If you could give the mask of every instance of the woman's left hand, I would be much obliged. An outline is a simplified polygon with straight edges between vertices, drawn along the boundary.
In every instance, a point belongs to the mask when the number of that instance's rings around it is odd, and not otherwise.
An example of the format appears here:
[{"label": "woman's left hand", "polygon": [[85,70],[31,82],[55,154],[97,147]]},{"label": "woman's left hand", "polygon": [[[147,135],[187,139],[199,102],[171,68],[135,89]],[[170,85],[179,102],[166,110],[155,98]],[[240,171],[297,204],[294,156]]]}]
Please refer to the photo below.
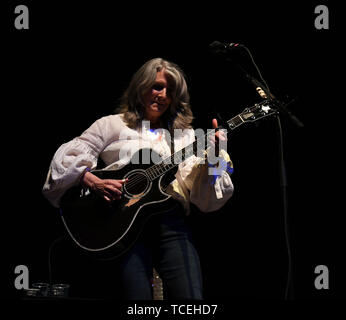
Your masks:
[{"label": "woman's left hand", "polygon": [[[227,140],[227,136],[224,131],[219,130],[217,132],[216,130],[215,136],[211,137],[211,143],[213,147],[215,147],[217,156],[219,154],[220,146],[220,142],[221,140],[221,145],[225,145],[225,143]],[[218,124],[217,119],[213,119],[212,121],[212,125],[213,129],[217,129],[218,128]]]}]

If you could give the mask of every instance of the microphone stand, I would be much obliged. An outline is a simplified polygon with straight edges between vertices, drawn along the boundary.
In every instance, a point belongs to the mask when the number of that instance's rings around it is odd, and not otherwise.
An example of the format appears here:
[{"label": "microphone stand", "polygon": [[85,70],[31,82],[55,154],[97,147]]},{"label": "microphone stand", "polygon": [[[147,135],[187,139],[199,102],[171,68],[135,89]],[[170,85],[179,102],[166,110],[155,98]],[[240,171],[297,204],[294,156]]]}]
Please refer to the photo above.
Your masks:
[{"label": "microphone stand", "polygon": [[[271,106],[279,112],[275,116],[276,120],[275,123],[277,142],[278,150],[277,148],[277,153],[279,164],[279,178],[281,191],[282,207],[284,218],[284,228],[286,244],[288,255],[288,264],[287,281],[285,291],[285,300],[290,300],[294,299],[294,288],[292,272],[292,255],[290,245],[289,223],[288,218],[288,197],[287,195],[288,185],[285,162],[284,159],[284,150],[283,135],[281,123],[280,114],[286,116],[296,126],[300,128],[305,125],[286,108],[288,104],[284,104],[278,100],[270,93],[269,89],[258,80],[250,75],[246,74],[247,79],[255,86],[256,90],[261,97],[268,100]],[[288,103],[294,102],[292,101]]]},{"label": "microphone stand", "polygon": [[[274,97],[269,91],[268,87],[264,86],[260,81],[246,73],[245,73],[248,80],[255,86],[256,90],[261,97],[268,100],[271,106],[279,112],[275,116],[276,120],[275,123],[277,142],[278,148],[277,153],[279,164],[279,178],[281,191],[282,207],[284,218],[284,228],[286,244],[288,255],[288,264],[287,281],[285,291],[285,300],[290,300],[294,299],[294,291],[292,271],[292,258],[290,244],[289,224],[288,217],[288,199],[287,192],[288,186],[285,162],[284,159],[284,150],[283,135],[280,117],[280,114],[284,115],[290,119],[294,125],[300,128],[305,125],[286,108],[287,104],[285,105]],[[288,103],[294,102],[292,101]]]},{"label": "microphone stand", "polygon": [[292,300],[294,297],[294,290],[292,274],[292,258],[290,244],[289,224],[288,217],[288,200],[287,193],[288,185],[284,158],[283,145],[283,136],[281,123],[279,115],[276,115],[276,134],[278,146],[279,170],[279,175],[281,191],[282,205],[283,212],[284,216],[284,229],[285,234],[286,244],[288,255],[288,265],[287,280],[285,292],[285,300]]},{"label": "microphone stand", "polygon": [[246,72],[240,65],[233,63],[233,65],[243,76],[243,77],[255,87],[257,92],[261,97],[262,98],[268,100],[275,109],[281,114],[286,116],[291,120],[294,125],[300,128],[304,127],[304,124],[294,115],[286,108],[289,104],[293,103],[295,100],[293,100],[288,103],[284,104],[277,99],[272,94],[267,86],[263,84],[257,79]]},{"label": "microphone stand", "polygon": [[[288,255],[288,270],[287,281],[285,291],[285,300],[292,300],[294,297],[294,290],[292,272],[292,261],[288,223],[288,206],[287,189],[288,185],[284,158],[283,145],[283,133],[279,114],[286,116],[294,125],[300,128],[304,127],[304,124],[285,107],[295,101],[293,100],[286,104],[284,104],[274,97],[271,93],[267,85],[265,85],[257,79],[249,74],[239,65],[235,63],[232,63],[240,72],[245,78],[249,82],[254,86],[257,92],[261,97],[263,99],[268,100],[271,106],[279,112],[276,116],[276,132],[278,147],[279,171],[279,175],[281,191],[283,212],[284,216],[285,236]],[[231,61],[231,58],[226,60]],[[245,47],[244,47],[247,51],[249,50]],[[249,53],[252,58],[250,51]],[[259,69],[258,71],[260,75]]]}]

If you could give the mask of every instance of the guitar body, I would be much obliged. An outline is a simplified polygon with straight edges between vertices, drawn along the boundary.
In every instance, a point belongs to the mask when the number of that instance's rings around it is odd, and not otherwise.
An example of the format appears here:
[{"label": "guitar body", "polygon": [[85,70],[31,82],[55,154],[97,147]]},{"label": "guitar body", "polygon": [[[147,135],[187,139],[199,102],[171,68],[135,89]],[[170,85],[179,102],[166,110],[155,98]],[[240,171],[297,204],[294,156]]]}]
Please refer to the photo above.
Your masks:
[{"label": "guitar body", "polygon": [[117,257],[129,249],[136,241],[148,219],[154,215],[172,210],[173,201],[170,196],[163,191],[174,178],[174,174],[170,172],[155,179],[151,179],[147,169],[153,166],[152,162],[148,164],[131,164],[136,160],[144,158],[148,159],[148,154],[152,154],[154,159],[159,159],[158,153],[150,149],[142,149],[133,155],[131,163],[119,170],[95,170],[91,172],[102,179],[115,179],[119,180],[128,178],[129,180],[122,188],[122,199],[109,204],[101,197],[91,192],[83,190],[81,186],[73,187],[66,192],[62,198],[61,205],[61,213],[65,227],[72,238],[81,248],[98,257]]}]

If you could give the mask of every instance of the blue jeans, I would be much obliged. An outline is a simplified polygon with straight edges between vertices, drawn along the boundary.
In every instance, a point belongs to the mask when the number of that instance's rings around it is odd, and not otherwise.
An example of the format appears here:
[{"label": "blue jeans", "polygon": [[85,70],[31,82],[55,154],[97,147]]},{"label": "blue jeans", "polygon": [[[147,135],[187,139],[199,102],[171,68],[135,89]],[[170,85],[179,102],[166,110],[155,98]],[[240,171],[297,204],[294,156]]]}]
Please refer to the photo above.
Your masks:
[{"label": "blue jeans", "polygon": [[158,271],[163,283],[164,299],[175,300],[189,300],[193,299],[198,300],[202,299],[202,280],[200,264],[198,254],[192,242],[191,233],[185,222],[185,215],[181,206],[178,205],[170,212],[151,217],[147,223],[140,237],[130,251],[122,258],[121,265],[121,278],[123,290],[123,298],[127,300],[152,300],[152,287],[151,283],[153,266]]}]

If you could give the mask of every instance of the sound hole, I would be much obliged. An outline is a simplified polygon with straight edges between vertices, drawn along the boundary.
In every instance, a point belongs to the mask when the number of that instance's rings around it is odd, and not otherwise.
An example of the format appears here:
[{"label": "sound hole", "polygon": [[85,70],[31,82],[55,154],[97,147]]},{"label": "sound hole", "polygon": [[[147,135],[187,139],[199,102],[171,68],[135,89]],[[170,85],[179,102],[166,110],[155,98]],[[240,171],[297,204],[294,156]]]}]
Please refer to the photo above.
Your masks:
[{"label": "sound hole", "polygon": [[132,197],[141,196],[146,192],[149,187],[149,181],[147,177],[144,173],[145,172],[136,171],[131,173],[124,177],[129,179],[129,180],[124,186],[124,191],[125,189],[126,193]]}]

